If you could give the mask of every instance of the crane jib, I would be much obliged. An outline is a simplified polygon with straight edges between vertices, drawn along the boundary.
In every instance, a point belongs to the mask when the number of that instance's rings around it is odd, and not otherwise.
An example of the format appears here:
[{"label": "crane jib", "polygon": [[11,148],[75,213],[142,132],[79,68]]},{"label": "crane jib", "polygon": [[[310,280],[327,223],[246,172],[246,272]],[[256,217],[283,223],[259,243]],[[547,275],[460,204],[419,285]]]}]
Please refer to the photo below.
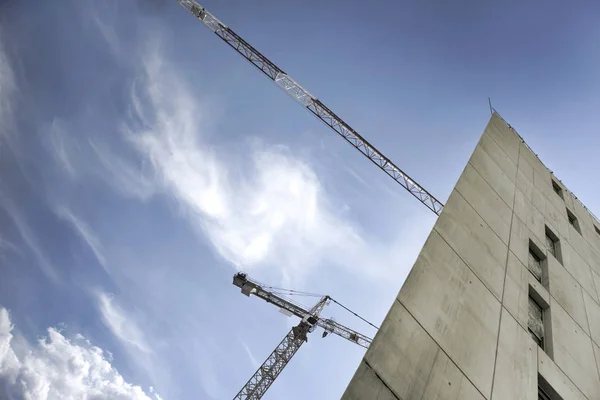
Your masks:
[{"label": "crane jib", "polygon": [[322,103],[266,57],[231,29],[194,1],[190,0],[177,0],[183,7],[264,74],[289,95],[353,146],[428,208],[438,216],[441,212],[444,205],[413,179],[405,173],[377,149]]},{"label": "crane jib", "polygon": [[[292,329],[247,382],[234,399],[260,399],[300,347],[307,339],[307,335],[319,326],[324,330],[323,337],[331,333],[336,335],[367,349],[371,343],[372,339],[329,318],[323,318],[319,315],[330,300],[338,304],[340,304],[329,296],[323,296],[312,308],[308,309],[276,293],[269,287],[250,279],[245,273],[239,272],[233,275],[233,285],[239,287],[244,295],[254,295],[274,305],[287,312],[300,318],[300,323]],[[352,311],[348,310],[360,318],[365,320]]]},{"label": "crane jib", "polygon": [[[441,212],[444,205],[399,168],[343,120],[288,75],[231,29],[193,0],[177,0],[179,4],[189,12],[232,48],[258,69],[291,97],[339,135],[438,216]],[[311,310],[283,297],[257,282],[250,279],[243,273],[234,274],[233,284],[241,288],[242,293],[248,296],[254,295],[301,319],[300,323],[291,329],[281,342],[234,398],[241,400],[257,400],[261,398],[307,338],[308,333],[312,332],[317,326],[324,330],[323,337],[330,333],[344,338],[365,348],[371,344],[371,339],[330,319],[321,318],[320,313],[332,298],[324,295]],[[348,310],[360,318],[366,320],[350,310]]]}]

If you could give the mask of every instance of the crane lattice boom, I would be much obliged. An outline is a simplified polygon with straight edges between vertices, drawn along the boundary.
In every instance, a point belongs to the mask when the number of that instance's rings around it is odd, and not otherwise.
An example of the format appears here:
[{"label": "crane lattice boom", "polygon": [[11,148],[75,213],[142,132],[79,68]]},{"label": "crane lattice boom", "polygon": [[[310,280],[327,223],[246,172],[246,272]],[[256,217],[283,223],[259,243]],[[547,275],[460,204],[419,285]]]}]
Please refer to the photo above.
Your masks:
[{"label": "crane lattice boom", "polygon": [[281,69],[195,1],[191,0],[177,0],[180,5],[193,15],[213,32],[262,72],[285,92],[359,151],[436,214],[439,215],[444,205],[411,178],[344,121],[290,77]]},{"label": "crane lattice boom", "polygon": [[307,323],[302,322],[297,326],[292,328],[276,348],[234,398],[234,400],[260,400],[287,364],[306,340],[306,336],[310,328]]},{"label": "crane lattice boom", "polygon": [[[406,174],[343,120],[262,54],[214,16],[193,0],[177,0],[179,4],[258,69],[291,97],[349,143],[437,215],[441,213],[443,204]],[[324,295],[315,306],[309,309],[280,295],[270,288],[250,279],[244,273],[239,273],[234,276],[233,282],[247,296],[253,294],[262,299],[277,306],[282,310],[301,319],[300,323],[291,330],[240,391],[234,399],[241,400],[257,400],[261,398],[307,338],[308,334],[318,327],[324,328],[323,338],[330,332],[366,348],[372,343],[370,338],[342,325],[331,319],[321,318],[320,313],[332,298]]]},{"label": "crane lattice boom", "polygon": [[[304,317],[300,323],[291,329],[281,342],[257,370],[254,374],[234,398],[234,400],[259,400],[268,389],[302,345],[307,340],[307,336],[316,326],[315,324],[320,313],[328,301],[327,297],[323,297]],[[236,274],[234,277],[234,285],[242,284],[242,291],[249,289],[249,286],[244,282],[245,274]],[[245,293],[249,296],[252,293]]]},{"label": "crane lattice boom", "polygon": [[234,400],[259,400],[268,389],[298,350],[307,339],[307,335],[318,327],[322,327],[324,331],[323,338],[329,333],[333,333],[362,346],[368,348],[372,339],[361,334],[330,319],[321,318],[320,313],[332,298],[324,295],[310,310],[292,301],[281,296],[258,282],[252,280],[243,273],[236,273],[233,279],[233,284],[241,288],[242,293],[247,296],[254,295],[268,302],[277,306],[282,310],[301,319],[300,323],[292,329],[258,369],[234,398]]},{"label": "crane lattice boom", "polygon": [[291,314],[303,319],[310,315],[317,316],[313,325],[323,328],[325,332],[334,334],[344,338],[367,349],[371,343],[372,339],[360,333],[342,325],[332,319],[319,317],[321,310],[330,300],[330,296],[324,296],[314,310],[308,310],[302,306],[282,297],[265,287],[261,284],[247,277],[247,275],[242,273],[237,273],[234,277],[233,284],[241,288],[242,293],[248,296],[254,295],[266,301],[275,305]]}]

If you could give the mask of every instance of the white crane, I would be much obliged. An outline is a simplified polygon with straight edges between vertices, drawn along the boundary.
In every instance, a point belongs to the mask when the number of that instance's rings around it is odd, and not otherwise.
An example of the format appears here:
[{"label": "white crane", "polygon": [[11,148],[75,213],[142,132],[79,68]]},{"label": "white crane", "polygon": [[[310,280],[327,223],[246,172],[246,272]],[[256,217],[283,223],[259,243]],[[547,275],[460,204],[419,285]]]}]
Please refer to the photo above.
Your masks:
[{"label": "white crane", "polygon": [[300,104],[337,133],[420,201],[438,216],[443,208],[442,203],[405,173],[357,132],[328,108],[319,100],[312,95],[277,66],[213,15],[193,0],[177,0],[179,4],[189,12],[264,74]]},{"label": "white crane", "polygon": [[[397,166],[331,110],[294,80],[281,69],[203,7],[193,0],[177,0],[179,4],[220,38],[253,65],[290,96],[360,152],[437,215],[441,213],[444,205]],[[245,274],[239,273],[234,276],[233,284],[241,288],[243,293],[249,296],[253,294],[300,318],[301,322],[291,330],[235,397],[235,400],[260,399],[300,347],[307,339],[307,335],[317,327],[323,327],[325,336],[329,333],[333,333],[366,348],[370,345],[371,339],[330,319],[321,318],[320,313],[329,301],[336,301],[324,295],[314,307],[307,309],[279,295],[274,290],[249,279]]]},{"label": "white crane", "polygon": [[233,284],[241,288],[241,292],[247,296],[254,295],[278,307],[287,315],[293,315],[302,319],[298,325],[294,326],[234,398],[236,400],[260,399],[301,346],[307,339],[307,334],[319,327],[323,328],[323,338],[330,333],[335,334],[368,349],[372,339],[362,334],[344,326],[331,319],[321,318],[320,314],[323,309],[330,301],[337,302],[329,296],[322,296],[315,306],[309,309],[287,298],[282,294],[305,294],[307,293],[269,287],[249,278],[243,273],[236,273],[233,278]]}]

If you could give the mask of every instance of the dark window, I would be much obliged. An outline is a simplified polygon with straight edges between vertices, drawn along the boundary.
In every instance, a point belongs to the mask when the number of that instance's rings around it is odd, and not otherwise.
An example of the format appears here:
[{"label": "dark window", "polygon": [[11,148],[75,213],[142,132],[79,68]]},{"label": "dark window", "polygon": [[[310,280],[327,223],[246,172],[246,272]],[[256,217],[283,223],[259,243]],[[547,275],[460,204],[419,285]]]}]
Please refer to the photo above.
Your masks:
[{"label": "dark window", "polygon": [[556,392],[542,375],[538,374],[538,400],[562,400],[562,397]]},{"label": "dark window", "polygon": [[531,336],[538,345],[544,350],[544,331],[543,310],[534,299],[529,295],[528,326],[528,330]]},{"label": "dark window", "polygon": [[552,255],[556,260],[562,263],[562,254],[560,250],[560,245],[558,237],[545,225],[545,236],[546,246],[548,250],[548,253]]},{"label": "dark window", "polygon": [[529,251],[528,268],[535,278],[541,283],[542,277],[542,262],[540,258],[532,248],[530,245]]},{"label": "dark window", "polygon": [[567,209],[566,208],[569,223],[575,228],[580,235],[581,233],[581,232],[579,224],[577,219],[573,213]]},{"label": "dark window", "polygon": [[552,181],[552,187],[555,192],[555,193],[561,197],[561,199],[564,199],[563,196],[562,190],[560,186],[553,180]]},{"label": "dark window", "polygon": [[600,228],[598,228],[598,227],[594,225],[595,230],[598,235],[600,235]]},{"label": "dark window", "polygon": [[550,396],[540,387],[538,387],[538,400],[552,400]]},{"label": "dark window", "polygon": [[553,238],[546,233],[545,237],[546,239],[546,244],[549,252],[556,258],[556,243]]}]

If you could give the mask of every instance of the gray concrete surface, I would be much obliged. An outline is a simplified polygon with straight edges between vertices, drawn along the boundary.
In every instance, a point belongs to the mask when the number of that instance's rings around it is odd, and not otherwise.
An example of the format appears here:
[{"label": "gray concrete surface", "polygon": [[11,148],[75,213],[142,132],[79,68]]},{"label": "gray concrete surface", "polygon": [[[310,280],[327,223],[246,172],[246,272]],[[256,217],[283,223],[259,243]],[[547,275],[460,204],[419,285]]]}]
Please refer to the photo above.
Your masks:
[{"label": "gray concrete surface", "polygon": [[[565,400],[600,400],[600,235],[594,229],[600,225],[568,190],[529,149],[517,133],[494,113],[401,290],[343,396],[344,400],[463,400],[537,399],[538,383]],[[528,299],[531,292],[544,308],[545,350],[539,347],[528,332]],[[542,282],[538,282],[527,268],[530,240],[545,256]],[[545,230],[546,226],[559,238],[560,253],[555,259],[546,248]],[[570,225],[567,218],[567,208],[578,218],[581,234]],[[553,191],[552,180],[562,188],[562,197]]]}]

